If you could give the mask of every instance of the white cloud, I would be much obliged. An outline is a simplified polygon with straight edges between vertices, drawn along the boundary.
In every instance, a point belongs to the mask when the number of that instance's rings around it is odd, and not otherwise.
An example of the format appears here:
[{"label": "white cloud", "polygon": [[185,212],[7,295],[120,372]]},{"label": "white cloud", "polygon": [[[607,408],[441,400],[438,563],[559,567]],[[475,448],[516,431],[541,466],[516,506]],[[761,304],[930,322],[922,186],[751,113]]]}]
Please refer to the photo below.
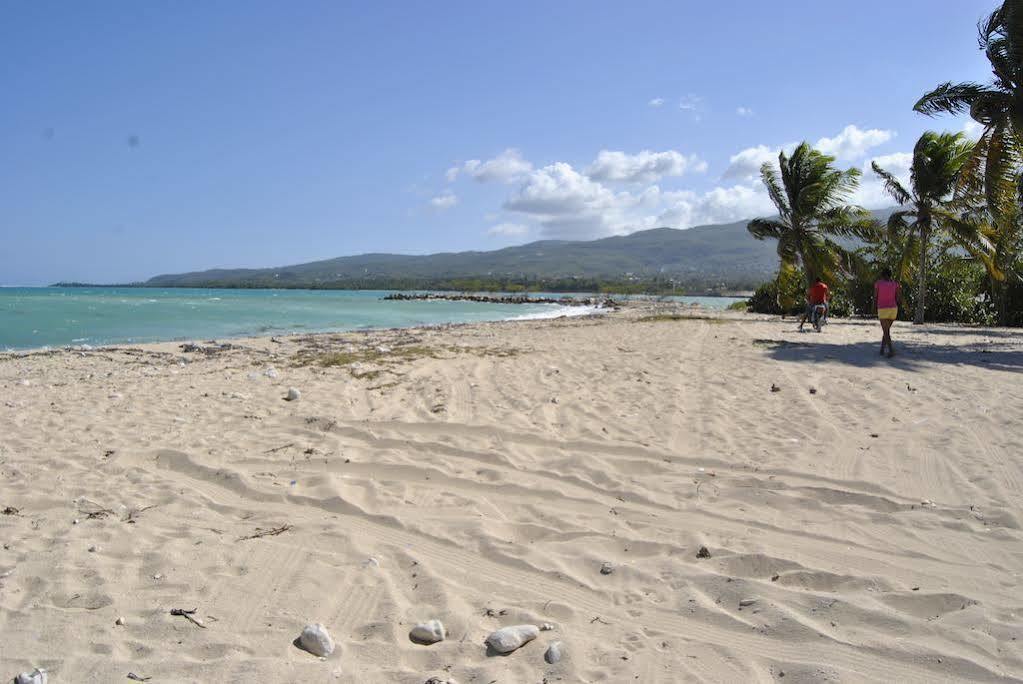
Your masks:
[{"label": "white cloud", "polygon": [[457,178],[461,170],[460,166],[456,165],[448,169],[445,173],[445,177],[448,183],[454,182]]},{"label": "white cloud", "polygon": [[436,196],[429,200],[430,206],[438,210],[445,210],[454,207],[458,202],[457,196],[450,192],[446,192],[437,196]]},{"label": "white cloud", "polygon": [[686,156],[674,150],[659,152],[644,150],[634,155],[619,151],[600,150],[596,160],[585,171],[586,175],[596,181],[622,181],[632,183],[647,183],[656,181],[665,176],[680,176],[689,171],[700,173],[705,172],[708,164],[695,155]]},{"label": "white cloud", "polygon": [[854,125],[847,125],[839,134],[832,138],[824,137],[817,141],[815,147],[822,152],[840,159],[853,160],[862,158],[869,149],[881,145],[894,137],[895,133],[889,130],[875,129],[862,130]]},{"label": "white cloud", "polygon": [[573,239],[587,239],[663,226],[685,228],[702,224],[734,221],[773,213],[773,206],[762,187],[753,184],[719,187],[703,193],[688,191],[663,191],[655,184],[637,192],[615,192],[562,162],[533,171],[515,194],[505,202],[504,208],[527,216],[539,222],[543,236]]},{"label": "white cloud", "polygon": [[754,115],[754,112],[752,108],[745,107],[740,105],[736,110],[737,115],[741,117],[750,117]]},{"label": "white cloud", "polygon": [[677,228],[684,228],[700,225],[732,222],[777,213],[761,184],[738,184],[730,187],[716,187],[704,193],[685,191],[664,193],[665,209],[656,217],[655,225]]},{"label": "white cloud", "polygon": [[510,183],[519,180],[533,169],[532,164],[523,158],[518,150],[514,148],[508,148],[494,158],[484,162],[477,160],[469,160],[464,165],[464,170],[479,182],[489,182],[494,181],[504,183]]},{"label": "white cloud", "polygon": [[875,160],[880,167],[896,176],[905,189],[911,190],[910,179],[910,172],[913,156],[910,152],[899,152],[875,157],[864,164],[862,168],[862,176],[860,185],[852,199],[853,203],[869,209],[874,209],[890,207],[896,204],[894,200],[884,189],[884,184],[880,177],[874,173],[870,162]]},{"label": "white cloud", "polygon": [[648,103],[648,105],[655,108],[660,107],[664,104],[665,100],[660,97],[651,99]]},{"label": "white cloud", "polygon": [[527,225],[515,223],[509,223],[505,222],[491,227],[487,232],[488,235],[494,237],[521,237],[527,235],[531,232],[531,228]]},{"label": "white cloud", "polygon": [[780,148],[771,148],[765,145],[760,145],[744,149],[729,158],[729,165],[722,176],[727,179],[740,179],[753,180],[759,178],[761,165],[766,162],[774,162],[777,158]]},{"label": "white cloud", "polygon": [[583,239],[621,232],[621,223],[624,209],[641,201],[630,193],[614,193],[610,189],[580,173],[567,163],[558,162],[531,172],[516,193],[503,204],[505,209],[527,215],[539,221],[543,232],[550,236]]},{"label": "white cloud", "polygon": [[695,121],[700,121],[704,108],[704,102],[702,97],[691,94],[680,98],[678,106],[679,109],[690,113]]}]

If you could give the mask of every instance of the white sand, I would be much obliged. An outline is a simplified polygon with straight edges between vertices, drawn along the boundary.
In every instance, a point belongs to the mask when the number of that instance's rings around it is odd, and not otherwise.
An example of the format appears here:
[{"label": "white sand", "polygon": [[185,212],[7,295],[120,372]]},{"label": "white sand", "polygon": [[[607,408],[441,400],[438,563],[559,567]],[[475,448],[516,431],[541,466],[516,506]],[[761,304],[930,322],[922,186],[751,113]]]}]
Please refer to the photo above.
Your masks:
[{"label": "white sand", "polygon": [[[893,335],[903,354],[891,361],[876,357],[877,323],[836,321],[821,334],[796,334],[794,323],[748,316],[641,322],[633,309],[602,320],[527,321],[432,330],[240,341],[241,348],[206,357],[173,346],[0,357],[0,506],[20,509],[0,520],[0,680],[37,665],[51,670],[51,682],[120,682],[131,672],[158,682],[423,682],[431,675],[467,683],[756,681],[1019,681],[1023,676],[1021,603],[1023,480],[1023,333],[897,324]],[[483,639],[498,626],[546,622],[556,627],[507,657],[488,657]],[[338,646],[324,662],[292,645],[308,622],[324,623]],[[347,348],[359,355],[385,345],[355,367],[294,364]],[[425,647],[407,639],[413,624],[442,619],[448,640]],[[549,666],[542,655],[553,641],[564,642],[564,660]],[[198,609],[199,628],[170,608]],[[298,402],[281,401],[290,386],[302,391]],[[241,538],[290,524],[276,536]]]}]

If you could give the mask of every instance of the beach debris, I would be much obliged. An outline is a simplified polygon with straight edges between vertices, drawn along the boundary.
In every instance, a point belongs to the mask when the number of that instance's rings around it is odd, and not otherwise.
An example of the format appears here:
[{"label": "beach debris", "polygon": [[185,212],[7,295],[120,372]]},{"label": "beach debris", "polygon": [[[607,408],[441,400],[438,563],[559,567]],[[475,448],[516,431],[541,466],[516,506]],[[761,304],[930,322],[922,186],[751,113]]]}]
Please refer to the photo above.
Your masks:
[{"label": "beach debris", "polygon": [[521,625],[504,627],[493,632],[486,638],[486,645],[498,653],[504,654],[511,653],[539,636],[539,628],[534,625]]},{"label": "beach debris", "polygon": [[136,674],[132,672],[127,673],[127,678],[131,680],[141,682],[145,682],[150,680],[153,678],[150,676],[141,676]]},{"label": "beach debris", "polygon": [[696,555],[697,559],[707,559],[711,558],[711,554],[706,546],[701,546],[698,551]]},{"label": "beach debris", "polygon": [[598,623],[606,625],[610,625],[611,623],[607,621],[606,621],[599,616],[595,616],[595,617],[591,619],[590,624]]},{"label": "beach debris", "polygon": [[238,538],[238,541],[248,540],[270,536],[276,536],[292,529],[293,525],[286,523],[278,527],[266,529],[260,528],[257,527],[255,532],[253,534],[244,536]]},{"label": "beach debris", "polygon": [[745,599],[740,599],[738,604],[740,609],[743,608],[752,606],[757,603],[757,599],[753,598],[743,598]]},{"label": "beach debris", "polygon": [[426,680],[424,684],[458,684],[456,680],[450,678],[446,679],[442,679],[438,677],[431,677]]},{"label": "beach debris", "polygon": [[443,641],[446,637],[446,631],[444,626],[438,619],[433,619],[426,622],[420,623],[414,626],[409,634],[410,640],[416,643],[427,645]]},{"label": "beach debris", "polygon": [[771,581],[773,582],[777,582],[780,578],[780,576],[779,574],[775,574],[771,577]]},{"label": "beach debris", "polygon": [[88,552],[93,553],[97,553],[100,549],[97,545],[93,545],[88,548]]},{"label": "beach debris", "polygon": [[280,377],[278,371],[272,366],[270,366],[263,372],[264,376],[273,379]]},{"label": "beach debris", "polygon": [[773,383],[772,384],[770,390],[770,391],[775,393],[781,391],[780,387]]},{"label": "beach debris", "polygon": [[614,566],[609,562],[603,562],[600,569],[600,574],[605,575],[611,575],[614,571]]},{"label": "beach debris", "polygon": [[163,575],[159,573],[155,574],[151,577],[155,580],[159,580],[163,578]]},{"label": "beach debris", "polygon": [[47,684],[48,680],[47,670],[36,667],[32,672],[24,672],[17,675],[13,680],[13,684]]},{"label": "beach debris", "polygon": [[125,617],[121,616],[115,620],[115,625],[120,626],[125,626],[127,621]]},{"label": "beach debris", "polygon": [[19,515],[19,509],[12,506],[7,506],[2,510],[2,514],[7,515]]},{"label": "beach debris", "polygon": [[293,442],[269,449],[263,452],[268,454],[277,452],[288,448],[294,446]]},{"label": "beach debris", "polygon": [[206,625],[200,620],[193,616],[197,613],[197,608],[189,610],[180,608],[172,608],[169,613],[173,616],[180,616],[184,617],[197,626],[206,630]]},{"label": "beach debris", "polygon": [[817,390],[815,387],[811,387],[809,388],[809,392],[812,396],[813,395],[817,394]]},{"label": "beach debris", "polygon": [[325,657],[330,655],[334,651],[335,645],[332,639],[324,626],[319,623],[313,623],[305,626],[300,636],[298,641],[301,648],[314,655],[320,657]]},{"label": "beach debris", "polygon": [[555,629],[555,627],[553,624],[545,622],[540,626],[540,630],[543,631],[551,631]]},{"label": "beach debris", "polygon": [[370,557],[362,562],[362,567],[366,568],[371,567],[380,567],[380,563],[378,559],[374,557]]},{"label": "beach debris", "polygon": [[137,516],[143,512],[157,507],[158,504],[153,504],[137,509],[133,509],[129,510],[123,520],[125,522],[129,524],[136,524]]},{"label": "beach debris", "polygon": [[108,398],[115,401],[120,400],[124,397],[122,394],[117,392],[115,392],[108,395]]},{"label": "beach debris", "polygon": [[559,662],[562,658],[562,653],[563,643],[560,641],[555,641],[549,645],[545,653],[544,658],[547,663],[552,664]]},{"label": "beach debris", "polygon": [[288,390],[284,400],[289,401],[295,401],[301,398],[301,392],[297,389],[292,387],[288,389]]}]

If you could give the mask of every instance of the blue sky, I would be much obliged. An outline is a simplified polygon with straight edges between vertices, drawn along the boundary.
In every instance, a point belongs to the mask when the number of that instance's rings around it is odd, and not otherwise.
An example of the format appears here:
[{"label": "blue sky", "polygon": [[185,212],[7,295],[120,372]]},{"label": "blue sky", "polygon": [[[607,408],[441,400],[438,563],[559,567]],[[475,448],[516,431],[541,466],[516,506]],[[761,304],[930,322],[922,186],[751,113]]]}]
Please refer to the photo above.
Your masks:
[{"label": "blue sky", "polygon": [[[371,251],[410,253],[495,248],[542,238],[585,239],[663,225],[678,227],[739,220],[771,209],[753,174],[779,147],[805,139],[839,155],[842,164],[861,167],[874,157],[903,174],[916,136],[928,128],[963,130],[964,119],[927,119],[910,111],[918,96],[943,80],[988,80],[986,63],[976,47],[976,21],[996,4],[986,0],[861,0],[854,5],[816,0],[709,2],[519,2],[510,3],[182,2],[5,3],[0,23],[0,238],[0,285],[45,284],[56,280],[131,281],[162,273],[215,267],[270,266]],[[868,179],[857,199],[867,206],[887,205],[876,182]]]}]

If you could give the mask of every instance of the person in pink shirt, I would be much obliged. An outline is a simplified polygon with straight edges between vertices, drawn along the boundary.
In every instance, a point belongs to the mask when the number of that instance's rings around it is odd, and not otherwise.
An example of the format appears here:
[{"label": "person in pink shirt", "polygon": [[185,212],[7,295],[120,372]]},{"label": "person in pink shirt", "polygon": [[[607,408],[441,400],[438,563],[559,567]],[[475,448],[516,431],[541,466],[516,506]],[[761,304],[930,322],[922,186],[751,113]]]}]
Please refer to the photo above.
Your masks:
[{"label": "person in pink shirt", "polygon": [[881,277],[874,285],[874,303],[878,318],[882,327],[883,335],[880,351],[880,355],[885,355],[886,351],[889,358],[895,355],[890,334],[890,330],[898,315],[898,303],[900,291],[900,284],[892,279],[892,273],[890,268],[886,267],[882,270]]}]

